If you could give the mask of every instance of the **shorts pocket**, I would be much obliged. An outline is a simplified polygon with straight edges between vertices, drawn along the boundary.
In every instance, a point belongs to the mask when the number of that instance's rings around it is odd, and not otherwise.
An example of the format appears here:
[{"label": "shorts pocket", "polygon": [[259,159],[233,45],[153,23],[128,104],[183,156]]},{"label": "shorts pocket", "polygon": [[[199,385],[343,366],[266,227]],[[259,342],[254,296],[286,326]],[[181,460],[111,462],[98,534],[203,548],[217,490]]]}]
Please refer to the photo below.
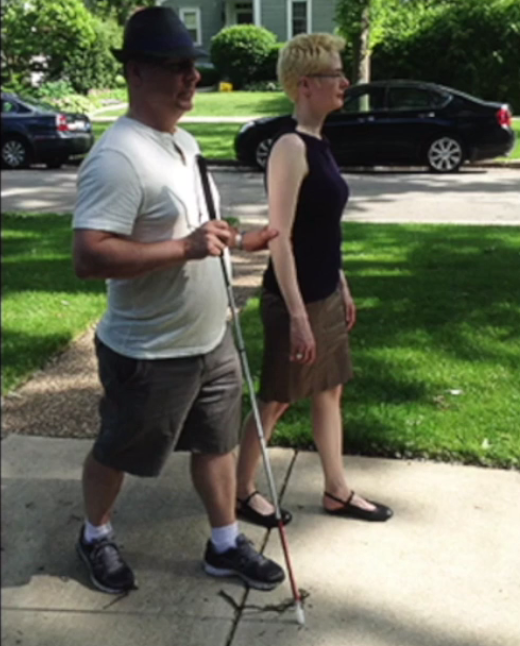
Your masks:
[{"label": "shorts pocket", "polygon": [[99,374],[101,383],[107,390],[116,388],[120,389],[129,387],[132,383],[137,382],[143,377],[146,372],[148,361],[125,356],[114,351],[103,343],[96,336],[96,350],[99,362]]}]

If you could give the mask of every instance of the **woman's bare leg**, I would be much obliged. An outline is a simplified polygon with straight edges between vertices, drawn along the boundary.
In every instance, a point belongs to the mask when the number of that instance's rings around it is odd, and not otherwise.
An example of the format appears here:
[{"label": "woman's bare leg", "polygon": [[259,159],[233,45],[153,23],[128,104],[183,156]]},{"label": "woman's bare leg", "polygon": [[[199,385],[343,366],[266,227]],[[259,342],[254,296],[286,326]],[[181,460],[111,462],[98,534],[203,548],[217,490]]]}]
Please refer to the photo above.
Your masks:
[{"label": "woman's bare leg", "polygon": [[[343,464],[343,429],[340,404],[342,391],[341,385],[333,389],[316,394],[312,398],[312,415],[314,439],[319,453],[324,475],[324,491],[328,492],[341,500],[345,501],[349,498],[351,491],[347,484]],[[373,505],[356,494],[351,501],[356,506],[370,510],[376,509]],[[332,510],[339,508],[341,504],[323,496],[323,504],[327,509]]]},{"label": "woman's bare leg", "polygon": [[[244,501],[256,488],[255,482],[258,465],[261,457],[261,449],[255,420],[252,411],[247,417],[244,423],[237,467],[237,498]],[[289,404],[276,402],[258,402],[259,410],[266,442],[270,439],[276,423],[289,406]],[[260,495],[256,495],[249,502],[250,506],[261,514],[269,515],[275,511],[273,505]]]}]

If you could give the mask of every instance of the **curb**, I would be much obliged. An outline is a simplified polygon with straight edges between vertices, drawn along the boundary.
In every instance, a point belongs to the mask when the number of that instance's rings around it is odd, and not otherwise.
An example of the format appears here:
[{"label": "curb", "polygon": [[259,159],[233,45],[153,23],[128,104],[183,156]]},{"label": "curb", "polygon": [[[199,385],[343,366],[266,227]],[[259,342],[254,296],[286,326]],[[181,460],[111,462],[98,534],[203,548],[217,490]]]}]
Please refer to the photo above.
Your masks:
[{"label": "curb", "polygon": [[[340,166],[341,172],[377,172],[381,171],[392,172],[403,172],[412,170],[423,169],[423,167],[412,167],[398,166],[356,167]],[[478,168],[487,169],[516,169],[520,170],[520,160],[513,160],[508,162],[491,162],[473,163],[463,166],[463,169],[474,169]],[[236,160],[213,159],[209,158],[208,163],[212,166],[222,168],[226,168],[243,171],[249,171],[264,172],[254,166],[246,166],[241,164]]]}]

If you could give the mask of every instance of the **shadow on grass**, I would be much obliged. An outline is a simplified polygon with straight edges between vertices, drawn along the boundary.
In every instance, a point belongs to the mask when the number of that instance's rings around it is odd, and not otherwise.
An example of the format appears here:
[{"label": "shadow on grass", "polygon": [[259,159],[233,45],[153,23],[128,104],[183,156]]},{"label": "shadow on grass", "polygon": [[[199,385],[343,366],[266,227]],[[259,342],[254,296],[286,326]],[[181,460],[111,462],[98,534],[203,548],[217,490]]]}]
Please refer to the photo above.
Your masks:
[{"label": "shadow on grass", "polygon": [[[507,466],[520,465],[520,445],[517,428],[520,417],[520,303],[518,299],[520,268],[520,229],[489,227],[365,225],[347,222],[344,226],[344,265],[358,309],[357,324],[351,335],[355,375],[344,396],[345,439],[347,451],[373,455],[428,457]],[[310,447],[312,443],[308,402],[300,402],[291,408],[278,425],[277,442],[283,445]],[[262,347],[261,330],[257,309],[257,301],[253,301],[242,317],[253,374],[259,376]]]}]

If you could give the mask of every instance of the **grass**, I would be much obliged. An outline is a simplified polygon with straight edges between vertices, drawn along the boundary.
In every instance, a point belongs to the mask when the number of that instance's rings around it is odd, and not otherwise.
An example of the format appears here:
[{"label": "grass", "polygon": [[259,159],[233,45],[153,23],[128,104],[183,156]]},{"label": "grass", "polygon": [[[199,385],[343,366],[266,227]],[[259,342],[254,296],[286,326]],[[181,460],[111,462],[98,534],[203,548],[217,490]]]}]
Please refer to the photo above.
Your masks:
[{"label": "grass", "polygon": [[[350,223],[344,227],[344,262],[358,309],[358,323],[350,338],[356,375],[345,391],[343,408],[346,450],[367,455],[424,458],[507,467],[520,467],[520,349],[518,283],[520,272],[520,229],[488,227],[374,225]],[[281,446],[312,447],[309,404],[303,401],[290,409],[279,424],[274,441]],[[241,317],[253,374],[259,376],[262,338],[257,299],[252,299]]]},{"label": "grass", "polygon": [[105,290],[103,281],[80,281],[74,276],[71,259],[71,216],[51,214],[41,215],[17,214],[2,214],[2,332],[2,395],[24,382],[36,370],[42,368],[51,356],[66,348],[71,341],[99,318],[105,306]]},{"label": "grass", "polygon": [[[520,273],[520,229],[505,227],[417,226],[347,223],[344,228],[344,262],[358,307],[358,323],[351,337],[356,376],[343,395],[347,451],[371,455],[441,459],[505,467],[520,467],[520,354],[518,280]],[[70,216],[3,214],[3,394],[16,387],[99,318],[106,304],[103,281],[79,281],[72,272]],[[294,405],[280,422],[274,441],[281,446],[312,447],[308,402]],[[241,315],[253,376],[258,376],[263,344],[256,299],[252,299]]]},{"label": "grass", "polygon": [[[183,128],[195,136],[204,155],[209,159],[222,160],[236,159],[233,147],[234,138],[240,128],[240,124],[229,124],[199,123],[197,124],[187,123],[182,125]],[[109,123],[94,123],[93,125],[96,141],[111,124]]]},{"label": "grass", "polygon": [[[202,92],[195,94],[194,109],[190,111],[189,116],[210,116],[214,117],[227,116],[245,117],[250,116],[274,116],[292,111],[292,104],[282,92],[246,92],[239,91],[231,93],[223,92]],[[127,111],[125,107],[111,110],[103,111],[102,116],[119,116]]]}]

